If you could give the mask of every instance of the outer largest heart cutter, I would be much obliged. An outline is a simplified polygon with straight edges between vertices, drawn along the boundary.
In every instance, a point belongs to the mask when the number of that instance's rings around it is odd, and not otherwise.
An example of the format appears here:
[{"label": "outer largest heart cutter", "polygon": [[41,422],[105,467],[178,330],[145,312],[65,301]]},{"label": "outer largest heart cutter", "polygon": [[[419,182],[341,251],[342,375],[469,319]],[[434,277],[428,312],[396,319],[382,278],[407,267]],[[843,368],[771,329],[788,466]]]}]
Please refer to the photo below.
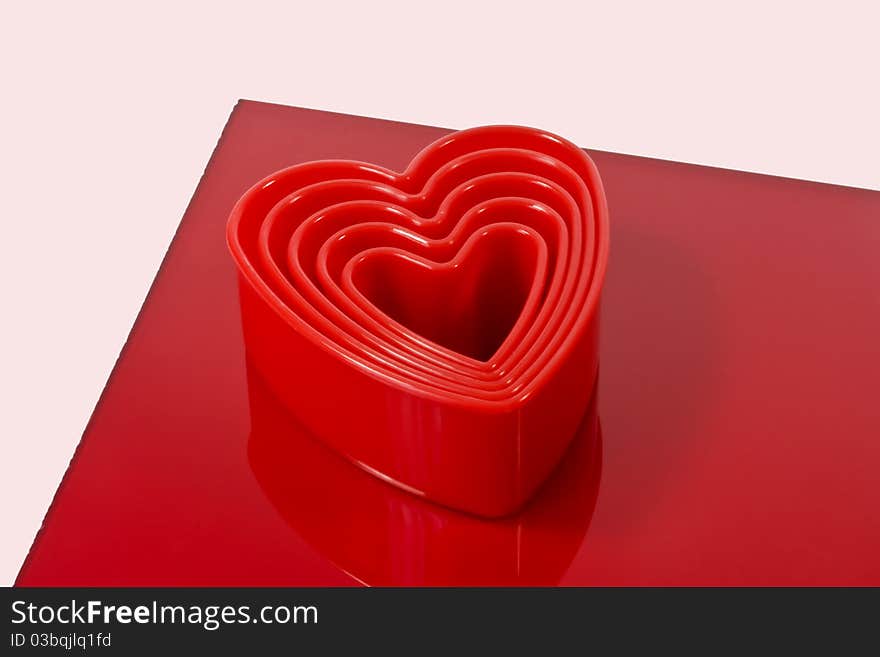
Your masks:
[{"label": "outer largest heart cutter", "polygon": [[286,168],[257,183],[236,203],[227,226],[227,242],[239,269],[242,318],[249,361],[279,399],[312,433],[352,461],[388,481],[439,503],[484,516],[503,516],[521,507],[555,467],[576,431],[592,397],[598,365],[598,307],[608,259],[609,235],[607,203],[596,167],[582,149],[550,133],[524,127],[492,126],[452,133],[423,149],[402,174],[360,161],[321,160]]}]

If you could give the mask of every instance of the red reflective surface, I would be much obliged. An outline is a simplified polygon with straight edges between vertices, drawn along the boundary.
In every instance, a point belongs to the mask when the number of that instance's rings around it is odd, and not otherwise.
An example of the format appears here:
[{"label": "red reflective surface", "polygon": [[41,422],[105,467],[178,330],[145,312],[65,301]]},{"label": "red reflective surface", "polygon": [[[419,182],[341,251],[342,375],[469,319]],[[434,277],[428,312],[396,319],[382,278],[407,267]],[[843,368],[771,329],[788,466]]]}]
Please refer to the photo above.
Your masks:
[{"label": "red reflective surface", "polygon": [[443,130],[248,102],[236,107],[21,573],[18,585],[507,584],[880,584],[880,340],[880,193],[592,152],[603,179],[611,213],[613,255],[603,295],[598,396],[560,468],[520,514],[500,521],[479,520],[417,499],[367,475],[323,447],[294,422],[246,365],[235,271],[224,244],[224,223],[235,200],[256,180],[289,164],[321,158],[363,159],[397,170]]}]

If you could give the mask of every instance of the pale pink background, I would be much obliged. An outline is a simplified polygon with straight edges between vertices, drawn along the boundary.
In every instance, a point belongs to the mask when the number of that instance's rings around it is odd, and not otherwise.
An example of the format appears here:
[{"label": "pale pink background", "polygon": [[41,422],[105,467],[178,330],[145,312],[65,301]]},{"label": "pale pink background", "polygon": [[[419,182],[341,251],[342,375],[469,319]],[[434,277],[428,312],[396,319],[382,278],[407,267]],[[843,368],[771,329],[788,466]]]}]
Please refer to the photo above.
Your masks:
[{"label": "pale pink background", "polygon": [[857,186],[880,189],[880,94],[878,84],[880,12],[876,1],[713,3],[555,2],[316,2],[150,3],[140,10],[123,3],[5,3],[0,11],[0,179],[2,183],[2,339],[0,343],[0,478],[2,507],[0,585],[13,581],[234,102],[240,97],[452,127],[494,122],[530,123],[561,133],[585,146]]}]

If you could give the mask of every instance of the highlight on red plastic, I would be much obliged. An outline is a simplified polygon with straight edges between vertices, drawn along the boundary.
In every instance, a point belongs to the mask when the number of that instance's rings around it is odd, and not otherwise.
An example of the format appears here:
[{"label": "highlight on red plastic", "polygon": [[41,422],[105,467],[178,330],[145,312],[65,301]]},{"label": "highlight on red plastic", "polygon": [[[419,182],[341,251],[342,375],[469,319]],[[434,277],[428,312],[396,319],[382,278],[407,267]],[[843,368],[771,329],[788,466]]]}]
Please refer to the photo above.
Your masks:
[{"label": "highlight on red plastic", "polygon": [[242,320],[249,361],[278,398],[306,428],[342,455],[388,482],[447,506],[490,517],[510,514],[526,502],[557,464],[576,432],[592,396],[597,369],[599,299],[608,259],[609,237],[607,204],[597,170],[583,150],[551,133],[523,127],[489,126],[453,133],[424,148],[402,174],[359,161],[329,160],[296,165],[269,176],[247,191],[234,207],[227,226],[227,241],[239,271]]}]

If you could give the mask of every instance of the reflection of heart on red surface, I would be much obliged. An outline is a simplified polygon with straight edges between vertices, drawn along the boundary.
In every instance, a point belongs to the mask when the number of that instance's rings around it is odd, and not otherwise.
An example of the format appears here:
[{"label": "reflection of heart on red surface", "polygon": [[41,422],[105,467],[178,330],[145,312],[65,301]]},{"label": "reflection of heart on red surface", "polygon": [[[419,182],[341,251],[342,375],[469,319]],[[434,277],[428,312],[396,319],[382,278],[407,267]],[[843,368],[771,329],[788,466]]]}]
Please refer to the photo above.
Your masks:
[{"label": "reflection of heart on red surface", "polygon": [[255,185],[236,205],[228,225],[228,242],[240,270],[243,323],[249,359],[278,396],[302,423],[328,444],[374,474],[435,501],[483,515],[506,515],[523,504],[556,465],[576,430],[591,397],[597,368],[598,302],[608,254],[607,209],[595,166],[581,150],[553,135],[525,128],[491,127],[454,133],[425,148],[402,175],[373,165],[343,161],[315,162],[288,168]]},{"label": "reflection of heart on red surface", "polygon": [[251,429],[247,448],[249,465],[266,496],[291,529],[323,556],[364,584],[375,586],[557,585],[581,544],[591,521],[600,482],[602,455],[601,435],[594,397],[559,466],[520,512],[502,519],[486,520],[431,504],[388,485],[352,466],[312,437],[290,417],[261,379],[248,372]]}]

